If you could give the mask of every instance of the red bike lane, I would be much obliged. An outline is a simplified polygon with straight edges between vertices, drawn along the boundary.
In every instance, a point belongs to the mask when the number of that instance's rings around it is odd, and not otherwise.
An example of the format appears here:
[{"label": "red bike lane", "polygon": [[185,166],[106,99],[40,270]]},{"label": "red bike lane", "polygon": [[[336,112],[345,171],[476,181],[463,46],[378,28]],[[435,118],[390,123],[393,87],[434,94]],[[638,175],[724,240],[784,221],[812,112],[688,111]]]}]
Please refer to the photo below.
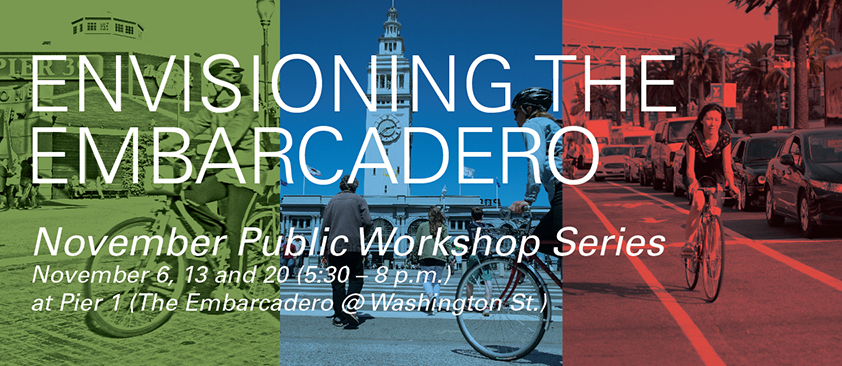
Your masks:
[{"label": "red bike lane", "polygon": [[[613,184],[589,183],[576,188],[592,205],[572,187],[565,187],[565,225],[577,227],[579,235],[564,235],[578,242],[584,235],[594,235],[602,239],[602,235],[623,234],[626,238],[640,234],[648,240],[654,235],[664,235],[667,246],[665,253],[655,257],[644,254],[638,257],[615,256],[616,245],[610,246],[605,256],[582,257],[578,252],[565,258],[565,358],[573,364],[721,364],[839,364],[842,353],[834,345],[839,344],[842,321],[837,317],[842,291],[756,249],[766,245],[759,241],[736,240],[727,236],[725,272],[720,298],[714,303],[707,303],[700,283],[694,291],[687,291],[678,253],[683,237],[685,214],[676,210],[687,206],[666,204]],[[826,260],[841,259],[838,253],[832,252],[819,263],[799,263],[834,280],[833,273],[825,274],[814,268],[827,268]]]}]

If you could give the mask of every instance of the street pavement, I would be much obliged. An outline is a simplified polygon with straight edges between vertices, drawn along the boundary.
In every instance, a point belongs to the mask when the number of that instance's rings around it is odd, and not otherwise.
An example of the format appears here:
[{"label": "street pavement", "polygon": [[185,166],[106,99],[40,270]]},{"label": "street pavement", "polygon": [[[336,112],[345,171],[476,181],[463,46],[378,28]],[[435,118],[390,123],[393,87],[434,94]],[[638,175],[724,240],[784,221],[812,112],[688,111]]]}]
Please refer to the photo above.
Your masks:
[{"label": "street pavement", "polygon": [[623,234],[626,239],[641,234],[647,241],[654,236],[664,235],[665,252],[658,256],[615,256],[616,240],[611,241],[605,256],[573,254],[565,258],[564,355],[569,365],[650,365],[654,364],[709,365],[777,365],[781,364],[842,365],[842,319],[839,315],[842,303],[842,230],[828,227],[817,239],[801,239],[795,222],[789,221],[781,228],[767,227],[764,211],[744,212],[723,207],[722,219],[726,233],[724,278],[719,299],[708,304],[700,283],[692,292],[686,288],[679,251],[684,241],[684,222],[689,208],[686,198],[675,198],[672,194],[620,181],[590,182],[583,185],[564,187],[564,224],[578,228],[578,236],[567,233],[564,237],[577,242],[586,235],[594,235],[602,242],[604,236]]},{"label": "street pavement", "polygon": [[[48,296],[58,298],[65,293],[82,293],[82,286],[77,283],[32,283],[35,265],[50,265],[52,270],[71,271],[83,269],[88,255],[84,253],[76,257],[64,255],[48,256],[43,244],[38,256],[33,256],[34,244],[41,225],[52,231],[60,226],[64,228],[63,238],[73,235],[100,235],[119,222],[132,217],[145,216],[158,204],[147,197],[115,200],[62,200],[46,203],[44,209],[0,212],[0,286],[3,290],[0,306],[4,311],[0,315],[0,364],[166,364],[170,365],[193,364],[323,365],[373,364],[416,365],[420,363],[474,365],[497,364],[477,353],[463,339],[453,315],[444,312],[429,316],[419,311],[374,311],[368,306],[360,310],[362,324],[355,329],[334,327],[328,317],[333,311],[236,312],[219,314],[178,310],[165,325],[147,334],[129,338],[112,338],[104,335],[91,325],[82,311],[31,311],[34,300]],[[553,311],[553,323],[536,350],[516,363],[560,365],[562,361],[562,292],[550,282]],[[381,285],[375,282],[376,271],[370,268],[363,293],[368,298],[373,294],[395,294],[396,298],[417,298],[423,291],[419,283],[394,284],[395,269]],[[332,293],[322,270],[315,270],[317,284],[288,282],[282,287],[281,298],[329,299]],[[442,286],[442,297],[453,297],[460,277],[459,271]],[[409,270],[410,278],[415,279],[417,271]]]}]

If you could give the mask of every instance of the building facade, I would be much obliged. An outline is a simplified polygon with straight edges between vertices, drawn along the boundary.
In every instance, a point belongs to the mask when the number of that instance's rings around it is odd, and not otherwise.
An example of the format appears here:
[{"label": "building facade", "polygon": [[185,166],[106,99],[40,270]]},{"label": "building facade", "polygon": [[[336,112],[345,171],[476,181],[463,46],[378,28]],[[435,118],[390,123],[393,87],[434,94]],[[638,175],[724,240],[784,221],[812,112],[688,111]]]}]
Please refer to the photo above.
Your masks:
[{"label": "building facade", "polygon": [[[410,185],[402,183],[401,174],[405,174],[403,145],[406,134],[402,131],[412,126],[411,99],[411,66],[405,55],[404,39],[400,36],[401,26],[396,8],[388,9],[383,35],[378,38],[378,52],[376,56],[376,67],[370,64],[368,68],[368,97],[376,89],[376,111],[367,111],[364,123],[360,123],[358,128],[375,129],[385,150],[385,154],[398,178],[398,183],[392,183],[387,172],[380,168],[366,168],[362,187],[357,190],[367,201],[375,227],[381,227],[384,233],[389,233],[396,229],[396,238],[405,234],[414,237],[420,224],[426,221],[430,206],[441,206],[448,219],[447,225],[451,236],[467,234],[467,225],[471,220],[470,212],[473,207],[479,206],[484,207],[485,217],[484,222],[492,224],[501,235],[515,231],[512,223],[507,217],[507,211],[501,210],[499,199],[484,199],[479,196],[448,195],[445,188],[440,196],[419,196],[411,195]],[[332,196],[316,195],[285,195],[281,198],[282,232],[288,235],[291,231],[306,238],[306,245],[304,266],[317,265],[322,247],[318,231],[321,227],[324,210]],[[399,266],[405,263],[407,257],[396,253],[392,244],[382,254],[372,248],[372,264],[378,265],[387,261],[395,263]],[[365,164],[384,162],[375,144],[369,144],[364,159]],[[406,253],[408,243],[404,240],[399,242],[398,253]],[[549,208],[535,207],[535,217],[540,218]],[[396,74],[392,80],[392,57],[396,58]],[[376,69],[376,85],[370,85],[371,74]],[[384,234],[384,242],[388,235]]]}]

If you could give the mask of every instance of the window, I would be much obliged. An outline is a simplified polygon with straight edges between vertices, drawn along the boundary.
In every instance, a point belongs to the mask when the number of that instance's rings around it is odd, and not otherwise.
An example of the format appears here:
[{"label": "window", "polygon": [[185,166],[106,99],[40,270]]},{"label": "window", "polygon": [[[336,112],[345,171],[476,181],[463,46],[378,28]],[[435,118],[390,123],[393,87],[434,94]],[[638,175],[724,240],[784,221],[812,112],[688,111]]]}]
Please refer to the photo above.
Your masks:
[{"label": "window", "polygon": [[311,219],[308,217],[292,217],[291,216],[290,221],[292,227],[306,229],[311,227]]},{"label": "window", "polygon": [[736,146],[735,147],[732,152],[732,156],[741,159],[742,157],[744,142],[742,141],[738,141]]},{"label": "window", "polygon": [[795,161],[796,166],[801,166],[802,160],[800,139],[797,137],[795,137],[792,144],[790,148],[790,153],[793,157],[794,163]]},{"label": "window", "polygon": [[404,82],[405,76],[404,74],[400,74],[399,77],[399,88],[404,88]]},{"label": "window", "polygon": [[125,29],[125,33],[127,34],[131,34],[135,33],[133,31],[133,26],[126,26]]},{"label": "window", "polygon": [[115,25],[115,31],[121,33],[124,31],[124,25],[119,23]]},{"label": "window", "polygon": [[103,31],[108,31],[109,29],[109,23],[100,23],[100,30]]},{"label": "window", "polygon": [[90,31],[96,31],[96,23],[90,22],[88,23],[87,24],[87,30]]}]

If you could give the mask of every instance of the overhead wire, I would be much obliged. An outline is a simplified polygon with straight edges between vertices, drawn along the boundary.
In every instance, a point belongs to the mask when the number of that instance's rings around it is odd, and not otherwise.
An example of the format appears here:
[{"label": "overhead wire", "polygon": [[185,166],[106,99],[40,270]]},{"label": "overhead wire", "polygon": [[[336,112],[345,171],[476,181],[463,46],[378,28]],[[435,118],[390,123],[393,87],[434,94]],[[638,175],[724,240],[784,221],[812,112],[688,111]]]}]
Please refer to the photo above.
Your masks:
[{"label": "overhead wire", "polygon": [[[612,27],[575,20],[571,19],[563,18],[564,25],[604,33],[618,35],[626,37],[630,37],[648,39],[652,41],[660,42],[664,43],[678,41],[687,42],[687,39],[641,32]],[[720,43],[718,44],[722,46],[730,46],[740,48],[744,46],[734,44]],[[663,40],[652,39],[654,38],[662,38]]]}]

